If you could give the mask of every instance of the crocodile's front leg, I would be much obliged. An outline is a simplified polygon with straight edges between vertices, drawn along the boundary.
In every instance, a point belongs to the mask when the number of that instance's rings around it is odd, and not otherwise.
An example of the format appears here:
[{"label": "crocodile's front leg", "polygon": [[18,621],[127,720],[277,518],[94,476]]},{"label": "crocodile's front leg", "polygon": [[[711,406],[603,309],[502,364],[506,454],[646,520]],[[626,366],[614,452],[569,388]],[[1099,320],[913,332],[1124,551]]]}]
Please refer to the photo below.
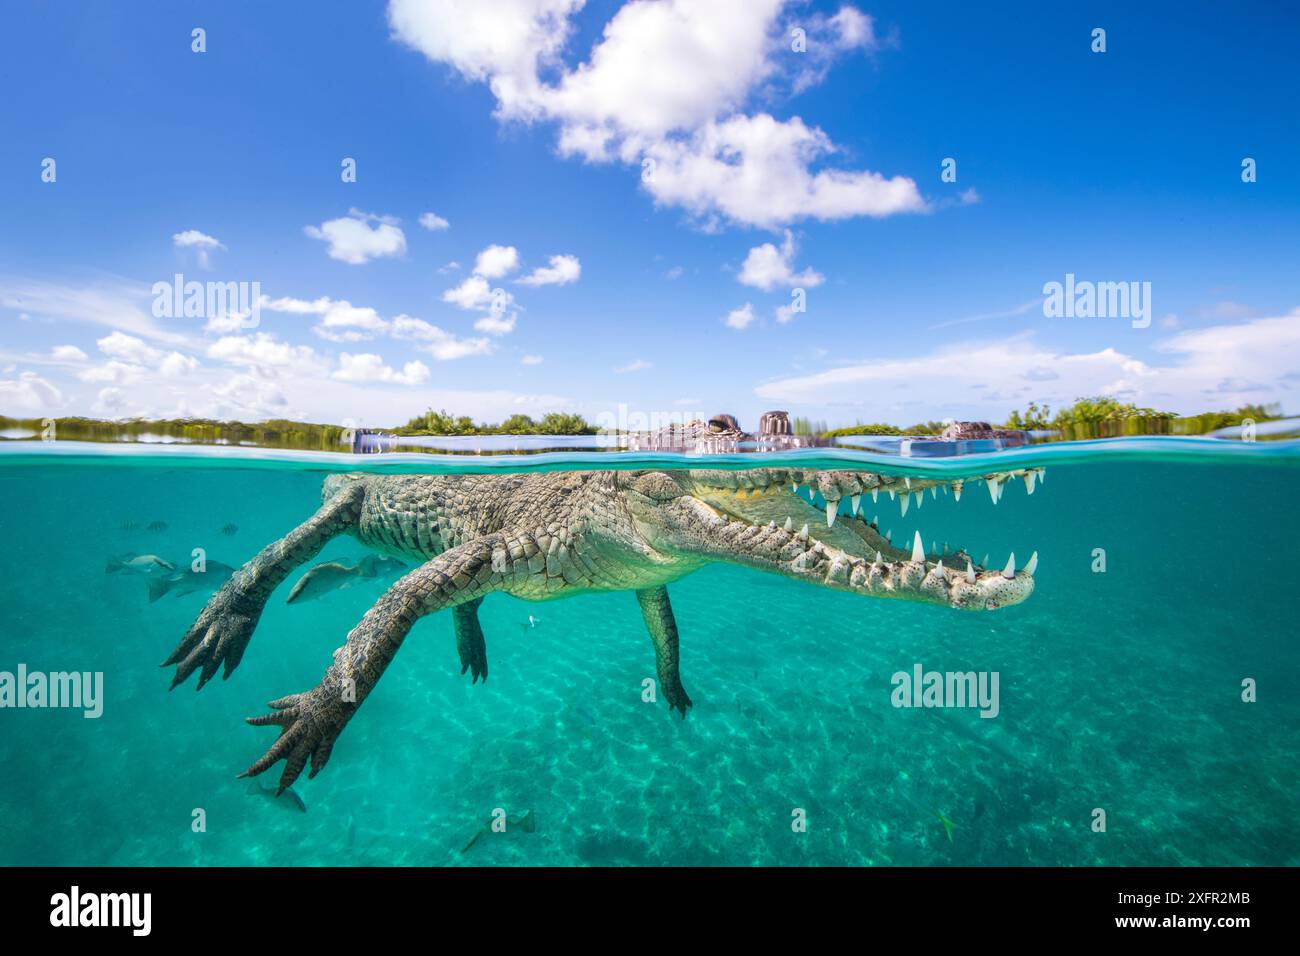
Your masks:
[{"label": "crocodile's front leg", "polygon": [[309,519],[284,537],[270,544],[232,576],[213,596],[178,645],[161,666],[178,665],[170,687],[175,688],[201,667],[197,689],[201,689],[225,662],[223,680],[238,666],[270,594],[297,567],[317,555],[329,540],[356,525],[365,493],[365,482],[355,481],[344,485]]},{"label": "crocodile's front leg", "polygon": [[684,719],[688,710],[693,704],[681,683],[679,671],[679,637],[666,586],[661,585],[636,591],[636,596],[655,648],[658,682],[670,705],[670,710],[679,709]]},{"label": "crocodile's front leg", "polygon": [[278,725],[282,732],[275,744],[240,776],[257,776],[282,759],[287,761],[279,782],[280,793],[294,782],[311,759],[310,777],[314,777],[326,764],[338,736],[380,678],[417,619],[429,613],[481,599],[487,593],[503,585],[504,573],[493,570],[493,551],[504,554],[508,546],[504,535],[491,533],[448,550],[399,580],[380,598],[334,654],[334,660],[316,689],[269,702],[275,713],[247,719],[251,725]]},{"label": "crocodile's front leg", "polygon": [[488,674],[488,668],[484,635],[478,617],[478,610],[483,601],[481,597],[456,606],[453,610],[455,632],[458,652],[462,666],[461,674],[471,669],[473,677],[472,683],[476,683],[481,678],[486,681]]}]

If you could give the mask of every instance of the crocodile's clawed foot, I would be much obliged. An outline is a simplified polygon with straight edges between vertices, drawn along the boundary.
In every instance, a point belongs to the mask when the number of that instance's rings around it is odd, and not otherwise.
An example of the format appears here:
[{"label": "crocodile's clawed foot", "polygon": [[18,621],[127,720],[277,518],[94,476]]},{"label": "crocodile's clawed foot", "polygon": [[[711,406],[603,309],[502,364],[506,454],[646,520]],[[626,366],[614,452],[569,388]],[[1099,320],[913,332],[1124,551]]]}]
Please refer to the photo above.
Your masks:
[{"label": "crocodile's clawed foot", "polygon": [[311,759],[309,779],[314,777],[327,763],[338,736],[355,710],[356,705],[343,700],[339,692],[322,684],[311,691],[282,698],[268,703],[275,713],[245,719],[250,725],[261,726],[274,724],[282,728],[275,744],[239,777],[257,776],[282,759],[287,762],[279,780],[277,795],[292,785]]},{"label": "crocodile's clawed foot", "polygon": [[674,710],[680,711],[682,719],[686,718],[688,709],[693,706],[693,702],[679,681],[674,684],[668,682],[662,686],[670,707],[670,713]]},{"label": "crocodile's clawed foot", "polygon": [[477,683],[480,678],[485,682],[488,675],[488,667],[485,640],[480,630],[475,636],[458,641],[458,652],[462,666],[461,671],[462,676],[469,670],[472,674],[472,683]]},{"label": "crocodile's clawed foot", "polygon": [[184,683],[193,672],[200,671],[196,689],[201,689],[224,664],[223,680],[228,678],[240,662],[260,616],[262,606],[228,582],[208,603],[175,649],[160,666],[176,665],[176,671],[169,689]]},{"label": "crocodile's clawed foot", "polygon": [[482,597],[455,607],[453,612],[455,633],[458,653],[462,667],[461,675],[471,670],[474,684],[481,678],[485,683],[488,675],[488,668],[485,639],[478,617],[478,610],[482,602]]}]

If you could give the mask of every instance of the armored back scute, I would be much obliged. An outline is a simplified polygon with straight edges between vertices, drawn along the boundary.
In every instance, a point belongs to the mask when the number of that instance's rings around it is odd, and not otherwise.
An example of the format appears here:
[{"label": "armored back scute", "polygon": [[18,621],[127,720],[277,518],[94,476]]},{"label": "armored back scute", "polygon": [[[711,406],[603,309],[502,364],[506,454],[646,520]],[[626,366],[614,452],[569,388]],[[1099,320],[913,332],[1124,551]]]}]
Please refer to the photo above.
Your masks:
[{"label": "armored back scute", "polygon": [[788,436],[793,434],[788,412],[779,410],[764,413],[760,420],[760,433],[761,437],[778,436]]},{"label": "armored back scute", "polygon": [[721,413],[713,416],[709,419],[708,424],[710,431],[717,433],[736,433],[740,432],[739,424],[736,418],[729,414]]}]

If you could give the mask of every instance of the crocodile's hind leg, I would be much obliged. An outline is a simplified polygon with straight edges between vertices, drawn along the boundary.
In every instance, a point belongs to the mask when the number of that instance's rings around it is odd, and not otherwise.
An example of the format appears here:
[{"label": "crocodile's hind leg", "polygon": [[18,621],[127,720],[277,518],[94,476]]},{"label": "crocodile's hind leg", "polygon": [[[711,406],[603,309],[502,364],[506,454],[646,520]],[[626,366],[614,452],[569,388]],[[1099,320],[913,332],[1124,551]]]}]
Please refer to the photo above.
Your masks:
[{"label": "crocodile's hind leg", "polygon": [[680,710],[684,720],[688,710],[693,704],[681,683],[679,671],[679,636],[666,585],[636,590],[636,596],[655,648],[658,682],[672,709]]},{"label": "crocodile's hind leg", "polygon": [[356,525],[365,491],[364,479],[345,484],[309,519],[284,537],[270,544],[232,576],[211,598],[181,641],[161,666],[178,665],[171,686],[175,688],[201,667],[197,688],[201,689],[224,663],[223,680],[238,666],[270,594],[293,570],[316,555],[330,539]]},{"label": "crocodile's hind leg", "polygon": [[478,610],[483,601],[481,597],[453,607],[453,615],[457,647],[462,667],[462,675],[468,670],[472,671],[473,678],[472,683],[476,683],[481,678],[486,681],[488,674],[488,668],[484,635],[478,617]]},{"label": "crocodile's hind leg", "polygon": [[[312,778],[326,765],[338,735],[379,680],[417,619],[427,614],[481,599],[485,594],[505,586],[511,574],[506,556],[511,543],[505,534],[496,533],[467,541],[441,554],[397,581],[376,603],[351,632],[344,645],[334,652],[334,659],[317,688],[270,702],[273,714],[247,719],[252,725],[278,725],[282,732],[274,745],[240,776],[257,776],[282,759],[287,762],[278,784],[281,792],[297,779],[310,758]],[[498,553],[501,572],[493,569],[493,552]]]}]

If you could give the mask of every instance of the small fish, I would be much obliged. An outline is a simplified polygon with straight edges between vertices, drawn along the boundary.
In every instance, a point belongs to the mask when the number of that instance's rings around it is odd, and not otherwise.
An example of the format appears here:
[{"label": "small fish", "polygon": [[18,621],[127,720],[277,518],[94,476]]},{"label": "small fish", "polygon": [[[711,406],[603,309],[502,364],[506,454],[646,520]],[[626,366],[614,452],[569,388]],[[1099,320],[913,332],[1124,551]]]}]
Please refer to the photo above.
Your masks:
[{"label": "small fish", "polygon": [[151,532],[158,533],[165,531],[170,527],[165,521],[157,520],[147,524],[147,530]]},{"label": "small fish", "polygon": [[238,531],[238,526],[232,523],[226,523],[220,530],[220,534],[228,537],[235,535]]},{"label": "small fish", "polygon": [[952,832],[956,824],[939,811],[928,806],[917,797],[911,778],[904,772],[900,771],[897,780],[897,791],[908,802],[928,815],[936,816],[944,827],[946,834],[951,844],[953,840]]},{"label": "small fish", "polygon": [[350,587],[355,581],[363,576],[359,568],[339,562],[325,562],[315,566],[306,572],[296,583],[286,599],[286,603],[300,603],[318,598],[334,590]]},{"label": "small fish", "polygon": [[117,558],[110,558],[106,564],[105,573],[125,572],[144,575],[175,571],[175,565],[154,554],[139,554],[129,553]]},{"label": "small fish", "polygon": [[303,800],[291,787],[286,789],[283,794],[277,795],[276,787],[263,784],[257,780],[250,780],[247,790],[248,794],[262,797],[270,800],[283,809],[295,812],[307,813],[307,808]]},{"label": "small fish", "polygon": [[362,576],[372,578],[407,570],[409,566],[393,557],[373,555],[366,555],[357,564],[357,569]]},{"label": "small fish", "polygon": [[208,559],[203,572],[195,571],[190,567],[151,579],[149,583],[149,600],[152,604],[170,592],[182,596],[199,591],[214,591],[233,576],[235,569],[220,562]]},{"label": "small fish", "polygon": [[542,622],[542,618],[529,614],[527,621],[521,624],[521,629],[526,631],[527,630],[535,629]]},{"label": "small fish", "polygon": [[313,567],[297,581],[287,598],[285,603],[297,603],[318,598],[334,590],[350,587],[359,580],[372,578],[399,570],[405,570],[407,566],[393,558],[368,555],[360,560],[356,565],[350,565],[342,561],[324,562]]},{"label": "small fish", "polygon": [[[505,829],[501,832],[508,833],[516,829],[528,833],[534,833],[536,828],[534,812],[530,809],[524,815],[514,818],[507,817]],[[461,850],[461,854],[467,853],[471,848],[475,846],[484,835],[493,833],[492,825],[496,818],[494,817],[488,821],[483,828],[478,831],[465,847]]]},{"label": "small fish", "polygon": [[123,521],[119,528],[120,530],[126,532],[136,531],[140,527],[138,522],[131,520]]}]

